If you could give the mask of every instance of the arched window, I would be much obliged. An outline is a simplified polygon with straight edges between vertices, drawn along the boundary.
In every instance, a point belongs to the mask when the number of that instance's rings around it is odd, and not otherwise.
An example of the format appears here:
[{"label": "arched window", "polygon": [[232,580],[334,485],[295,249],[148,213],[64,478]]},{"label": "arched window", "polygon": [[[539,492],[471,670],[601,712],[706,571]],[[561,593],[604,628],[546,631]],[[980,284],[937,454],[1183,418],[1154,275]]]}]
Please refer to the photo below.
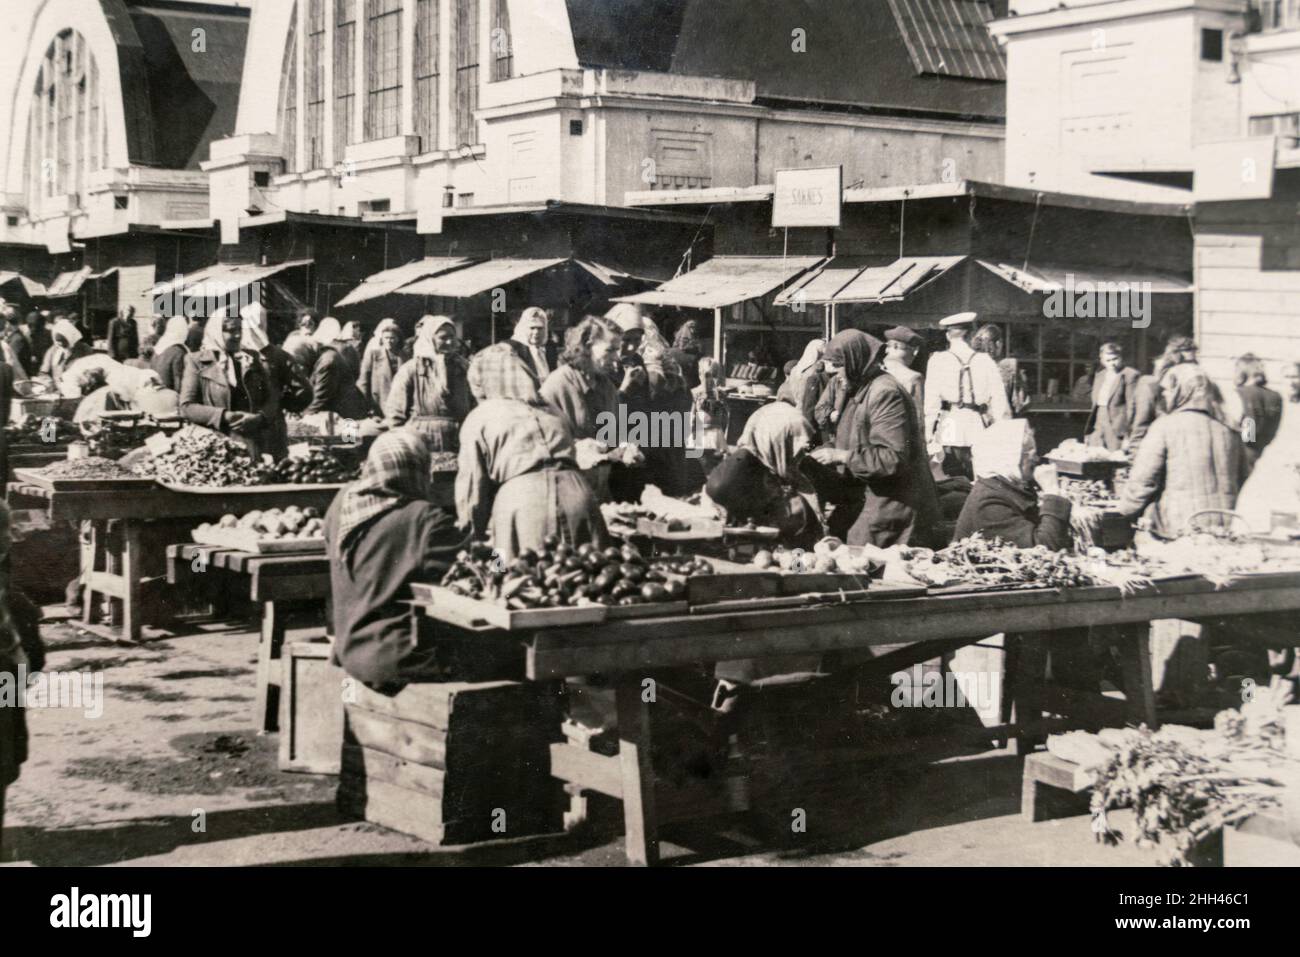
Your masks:
[{"label": "arched window", "polygon": [[32,92],[28,125],[26,198],[29,211],[38,212],[41,198],[84,192],[88,174],[102,168],[107,158],[107,134],[97,64],[80,32],[68,29],[59,33],[46,49]]},{"label": "arched window", "polygon": [[297,130],[298,100],[299,95],[296,44],[296,34],[297,12],[295,7],[290,19],[290,24],[282,70],[279,97],[279,128],[282,153],[285,159],[285,172],[293,172],[297,170]]}]

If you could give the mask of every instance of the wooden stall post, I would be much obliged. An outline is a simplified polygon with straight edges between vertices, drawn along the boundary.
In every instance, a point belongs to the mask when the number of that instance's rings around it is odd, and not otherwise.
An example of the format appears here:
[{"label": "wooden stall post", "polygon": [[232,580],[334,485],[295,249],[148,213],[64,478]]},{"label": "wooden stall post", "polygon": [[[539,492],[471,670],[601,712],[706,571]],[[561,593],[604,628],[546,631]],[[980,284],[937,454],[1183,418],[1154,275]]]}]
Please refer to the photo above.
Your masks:
[{"label": "wooden stall post", "polygon": [[714,311],[714,358],[719,364],[723,366],[723,375],[725,375],[724,351],[725,347],[722,324],[722,308],[716,307]]},{"label": "wooden stall post", "polygon": [[651,758],[651,742],[649,705],[641,699],[641,682],[634,676],[627,676],[616,687],[616,703],[618,718],[619,756],[622,772],[626,851],[629,863],[639,866],[651,866],[658,863],[659,853],[654,771]]}]

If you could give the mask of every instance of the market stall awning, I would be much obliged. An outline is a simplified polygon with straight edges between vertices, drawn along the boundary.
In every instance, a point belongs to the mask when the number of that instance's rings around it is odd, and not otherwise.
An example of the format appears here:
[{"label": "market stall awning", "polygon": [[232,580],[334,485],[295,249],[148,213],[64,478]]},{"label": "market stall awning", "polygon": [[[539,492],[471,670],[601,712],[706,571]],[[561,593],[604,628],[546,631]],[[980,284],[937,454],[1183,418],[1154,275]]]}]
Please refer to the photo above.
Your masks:
[{"label": "market stall awning", "polygon": [[47,287],[44,294],[45,298],[59,298],[75,296],[79,292],[86,281],[93,277],[93,270],[88,266],[78,270],[61,272]]},{"label": "market stall awning", "polygon": [[368,277],[358,286],[341,299],[335,306],[348,306],[398,292],[401,288],[417,281],[451,272],[470,265],[474,260],[460,257],[429,257],[376,273]]},{"label": "market stall awning", "polygon": [[939,257],[903,257],[888,265],[856,268],[838,268],[831,266],[786,289],[774,302],[778,307],[801,303],[815,305],[899,301],[929,282],[943,275],[964,260],[965,256],[943,256]]},{"label": "market stall awning", "polygon": [[46,294],[45,286],[39,282],[14,271],[0,271],[0,289],[14,282],[19,282],[28,297],[38,297]]},{"label": "market stall awning", "polygon": [[178,276],[169,281],[155,285],[149,292],[155,297],[180,293],[187,295],[203,294],[211,298],[228,294],[256,282],[266,280],[286,270],[312,265],[313,259],[301,259],[269,265],[247,264],[214,264],[187,275]]},{"label": "market stall awning", "polygon": [[453,272],[422,280],[401,288],[398,292],[403,295],[436,296],[451,298],[469,298],[512,283],[567,262],[567,258],[545,259],[527,259],[504,258],[485,261]]},{"label": "market stall awning", "polygon": [[824,257],[716,257],[652,290],[627,297],[620,297],[618,301],[637,304],[710,309],[720,308],[762,297],[782,287],[823,262]]},{"label": "market stall awning", "polygon": [[1191,279],[1168,274],[1153,273],[1140,270],[1103,269],[1095,267],[1072,267],[1057,265],[1032,265],[1027,267],[978,259],[979,265],[1026,292],[1035,293],[1049,293],[1061,290],[1079,290],[1080,284],[1149,284],[1151,293],[1174,294],[1191,294],[1194,287]]}]

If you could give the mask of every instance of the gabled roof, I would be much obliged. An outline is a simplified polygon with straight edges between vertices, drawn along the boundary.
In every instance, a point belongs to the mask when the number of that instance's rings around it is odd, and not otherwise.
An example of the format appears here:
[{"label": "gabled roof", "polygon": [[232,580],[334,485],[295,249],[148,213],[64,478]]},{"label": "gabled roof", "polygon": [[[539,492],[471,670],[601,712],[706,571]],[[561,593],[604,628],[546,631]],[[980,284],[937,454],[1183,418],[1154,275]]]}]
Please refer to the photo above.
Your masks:
[{"label": "gabled roof", "polygon": [[[904,12],[923,9],[949,23],[946,35],[931,34],[929,21],[898,15],[886,0],[843,0],[813,3],[806,0],[566,0],[578,59],[585,66],[755,80],[759,100],[776,104],[1001,119],[1005,114],[1005,83],[995,80],[971,79],[956,75],[958,58],[942,51],[979,49],[991,76],[998,72],[986,59],[998,50],[972,23],[1006,11],[1003,0],[908,0],[897,8]],[[795,30],[804,30],[806,53],[793,51]]]}]

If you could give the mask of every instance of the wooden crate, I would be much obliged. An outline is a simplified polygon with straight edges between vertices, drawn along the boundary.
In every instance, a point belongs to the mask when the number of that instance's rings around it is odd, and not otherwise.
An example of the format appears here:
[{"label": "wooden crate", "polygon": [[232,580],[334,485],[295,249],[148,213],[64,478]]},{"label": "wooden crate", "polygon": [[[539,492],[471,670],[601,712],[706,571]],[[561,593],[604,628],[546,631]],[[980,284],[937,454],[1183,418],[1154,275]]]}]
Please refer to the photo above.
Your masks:
[{"label": "wooden crate", "polygon": [[340,751],[343,739],[345,672],[330,661],[332,645],[327,641],[297,641],[285,644],[281,658],[282,671],[280,702],[280,743],[279,768],[284,771],[338,775],[340,769]]},{"label": "wooden crate", "polygon": [[341,812],[439,844],[461,844],[561,831],[564,791],[550,773],[549,744],[560,739],[561,703],[558,685],[496,681],[416,684],[389,698],[358,685],[346,702],[343,752],[338,802]]}]

